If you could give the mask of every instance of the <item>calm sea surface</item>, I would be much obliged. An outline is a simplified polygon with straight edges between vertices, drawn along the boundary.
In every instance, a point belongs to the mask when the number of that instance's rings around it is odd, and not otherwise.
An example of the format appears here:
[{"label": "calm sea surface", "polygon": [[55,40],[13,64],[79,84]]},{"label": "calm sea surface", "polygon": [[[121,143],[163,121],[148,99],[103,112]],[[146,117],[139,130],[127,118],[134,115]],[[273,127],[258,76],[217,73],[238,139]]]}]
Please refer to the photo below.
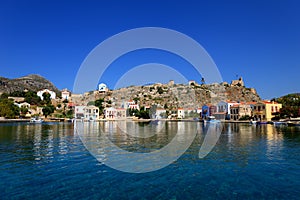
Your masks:
[{"label": "calm sea surface", "polygon": [[[198,131],[194,141],[188,150],[176,161],[170,165],[157,171],[140,174],[125,173],[110,168],[99,162],[86,150],[77,133],[74,133],[73,124],[67,123],[31,124],[22,123],[8,124],[0,124],[0,199],[7,199],[144,199],[300,199],[300,127],[275,127],[271,125],[252,126],[244,124],[225,124],[219,140],[211,152],[203,159],[198,158],[199,149],[205,136],[205,126],[196,122],[169,122],[160,128],[160,133],[148,138],[136,138],[125,134],[116,126],[116,122],[96,123],[96,127],[109,132],[110,139],[118,146],[129,151],[138,152],[149,152],[162,147],[170,142],[175,135],[178,127],[184,128],[185,134],[181,137],[183,141],[191,135],[192,131]],[[141,132],[151,131],[155,125],[150,125],[131,123],[125,126]]]}]

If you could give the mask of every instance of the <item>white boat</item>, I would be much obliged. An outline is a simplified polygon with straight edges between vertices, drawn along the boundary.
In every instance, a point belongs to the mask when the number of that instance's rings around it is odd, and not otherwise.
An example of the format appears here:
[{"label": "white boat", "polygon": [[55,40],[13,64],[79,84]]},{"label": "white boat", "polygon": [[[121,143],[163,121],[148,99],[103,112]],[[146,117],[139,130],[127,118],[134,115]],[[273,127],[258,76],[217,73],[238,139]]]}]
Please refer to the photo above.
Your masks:
[{"label": "white boat", "polygon": [[203,121],[206,123],[220,123],[221,121],[216,119],[215,116],[207,116],[209,117],[205,120]]},{"label": "white boat", "polygon": [[40,118],[31,118],[30,123],[41,123],[44,121]]},{"label": "white boat", "polygon": [[255,125],[256,123],[257,125],[257,121],[255,121],[251,120],[250,123],[251,124]]}]

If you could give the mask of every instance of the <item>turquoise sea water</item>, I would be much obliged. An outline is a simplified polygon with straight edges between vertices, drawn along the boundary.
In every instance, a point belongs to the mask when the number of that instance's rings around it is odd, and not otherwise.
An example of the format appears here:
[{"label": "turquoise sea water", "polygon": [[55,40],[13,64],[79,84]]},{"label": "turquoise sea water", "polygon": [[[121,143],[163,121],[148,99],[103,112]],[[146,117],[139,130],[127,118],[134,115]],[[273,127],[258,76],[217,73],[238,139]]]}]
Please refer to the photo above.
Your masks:
[{"label": "turquoise sea water", "polygon": [[[176,161],[170,165],[157,171],[141,174],[135,174],[122,172],[112,169],[97,161],[85,148],[78,136],[74,131],[73,125],[68,123],[36,124],[17,123],[13,124],[0,124],[0,189],[1,199],[300,199],[300,127],[275,127],[271,125],[252,126],[243,124],[225,124],[219,140],[213,150],[203,159],[198,158],[199,148],[203,139],[205,127],[197,122],[169,122],[164,127],[162,133],[147,139],[134,139],[130,137],[124,137],[117,131],[111,130],[111,140],[124,149],[140,152],[161,148],[173,138],[177,127],[182,125],[185,129],[187,138],[190,131],[194,131],[193,127],[200,127],[194,142],[186,152]],[[99,126],[109,127],[114,122],[99,123]],[[145,126],[136,123],[135,125],[139,130],[143,130]]]}]

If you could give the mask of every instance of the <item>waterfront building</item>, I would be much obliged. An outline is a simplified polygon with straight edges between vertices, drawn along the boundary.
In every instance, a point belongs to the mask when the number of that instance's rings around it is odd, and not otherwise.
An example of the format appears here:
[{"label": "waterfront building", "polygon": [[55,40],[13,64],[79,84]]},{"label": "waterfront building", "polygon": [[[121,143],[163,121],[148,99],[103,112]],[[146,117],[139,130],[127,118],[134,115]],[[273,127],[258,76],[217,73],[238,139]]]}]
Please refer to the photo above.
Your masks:
[{"label": "waterfront building", "polygon": [[84,110],[85,106],[75,106],[74,113],[76,119],[83,119],[84,117]]},{"label": "waterfront building", "polygon": [[202,108],[201,118],[205,119],[206,118],[209,116],[210,116],[209,107],[208,105],[203,105]]},{"label": "waterfront building", "polygon": [[231,113],[231,106],[238,105],[239,103],[235,101],[231,101],[227,100],[228,101],[220,101],[217,105],[217,113],[222,113],[224,116],[223,120],[224,119],[228,120],[232,117],[230,115]]},{"label": "waterfront building", "polygon": [[276,102],[272,101],[262,101],[260,102],[259,102],[253,106],[253,112],[252,114],[254,118],[254,120],[263,121],[271,121],[271,120],[275,115],[275,114],[279,112],[283,105]]},{"label": "waterfront building", "polygon": [[110,108],[105,108],[104,111],[104,115],[106,119],[125,119],[127,115],[126,113],[126,109],[124,108],[120,108],[108,107]]},{"label": "waterfront building", "polygon": [[98,120],[99,118],[99,108],[95,106],[85,106],[84,109],[84,119],[87,120]]},{"label": "waterfront building", "polygon": [[177,111],[177,118],[180,119],[184,119],[185,117],[185,113],[183,108],[178,108]]},{"label": "waterfront building", "polygon": [[239,120],[243,117],[248,116],[250,117],[252,112],[251,106],[250,105],[245,103],[240,103],[242,104],[237,104],[230,107],[230,119],[233,120]]}]

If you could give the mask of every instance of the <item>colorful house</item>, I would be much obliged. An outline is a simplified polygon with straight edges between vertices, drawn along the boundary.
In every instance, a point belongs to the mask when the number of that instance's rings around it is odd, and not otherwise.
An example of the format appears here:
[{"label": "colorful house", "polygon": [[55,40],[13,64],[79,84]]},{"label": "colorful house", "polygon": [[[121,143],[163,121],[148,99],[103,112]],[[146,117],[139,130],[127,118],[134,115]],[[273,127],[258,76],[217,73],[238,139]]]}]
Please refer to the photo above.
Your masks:
[{"label": "colorful house", "polygon": [[233,120],[239,120],[243,117],[249,116],[250,117],[252,113],[252,110],[250,105],[245,103],[240,103],[242,104],[237,104],[230,107],[230,119]]},{"label": "colorful house", "polygon": [[231,106],[238,105],[239,103],[235,101],[231,101],[227,100],[229,101],[222,101],[217,104],[217,112],[220,113],[224,113],[225,117],[225,119],[229,119],[231,118],[230,113],[231,115]]},{"label": "colorful house", "polygon": [[268,101],[263,101],[258,103],[254,105],[253,104],[253,109],[252,114],[254,118],[254,120],[263,121],[271,121],[271,120],[275,115],[278,111],[279,112],[283,105],[273,101],[272,102]]},{"label": "colorful house", "polygon": [[202,108],[201,118],[203,118],[203,119],[208,117],[209,115],[210,117],[210,107],[207,105],[203,105]]}]

